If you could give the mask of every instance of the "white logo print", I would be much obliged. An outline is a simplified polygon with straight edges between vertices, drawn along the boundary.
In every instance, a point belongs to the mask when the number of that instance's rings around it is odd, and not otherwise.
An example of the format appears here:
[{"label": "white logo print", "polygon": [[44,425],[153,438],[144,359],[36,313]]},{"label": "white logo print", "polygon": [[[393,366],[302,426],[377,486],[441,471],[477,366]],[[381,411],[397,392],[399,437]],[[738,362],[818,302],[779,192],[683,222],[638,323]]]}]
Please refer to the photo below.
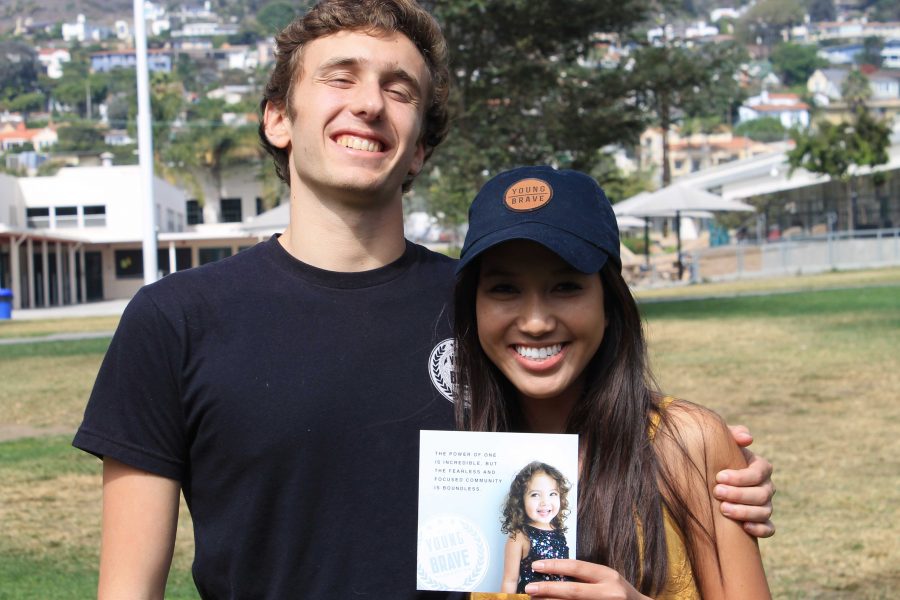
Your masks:
[{"label": "white logo print", "polygon": [[434,385],[443,396],[453,403],[454,400],[454,389],[455,385],[453,369],[454,359],[454,351],[455,347],[453,338],[448,338],[436,345],[430,356],[428,367],[431,378]]},{"label": "white logo print", "polygon": [[417,590],[436,590],[469,591],[477,589],[487,573],[490,561],[489,546],[486,539],[478,526],[466,518],[454,515],[442,515],[431,518],[419,527],[417,562]]}]

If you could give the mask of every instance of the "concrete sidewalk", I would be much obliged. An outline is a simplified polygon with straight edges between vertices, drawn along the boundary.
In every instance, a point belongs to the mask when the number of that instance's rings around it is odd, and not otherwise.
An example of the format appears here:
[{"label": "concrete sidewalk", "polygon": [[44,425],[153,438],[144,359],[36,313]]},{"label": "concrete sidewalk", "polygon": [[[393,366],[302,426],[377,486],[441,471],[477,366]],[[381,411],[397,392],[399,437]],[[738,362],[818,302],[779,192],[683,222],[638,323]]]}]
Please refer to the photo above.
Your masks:
[{"label": "concrete sidewalk", "polygon": [[27,320],[71,318],[105,316],[118,316],[122,314],[129,300],[114,300],[110,301],[92,302],[82,304],[50,307],[46,308],[20,309],[12,311],[12,320]]}]

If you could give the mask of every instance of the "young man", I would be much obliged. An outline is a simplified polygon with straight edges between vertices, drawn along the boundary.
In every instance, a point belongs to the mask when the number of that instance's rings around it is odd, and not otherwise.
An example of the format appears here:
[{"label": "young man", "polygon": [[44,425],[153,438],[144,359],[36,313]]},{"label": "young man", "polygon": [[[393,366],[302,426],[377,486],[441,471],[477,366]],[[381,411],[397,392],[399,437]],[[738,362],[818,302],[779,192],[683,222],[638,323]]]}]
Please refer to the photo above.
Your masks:
[{"label": "young man", "polygon": [[[403,240],[401,196],[446,132],[447,71],[445,42],[434,20],[412,0],[336,0],[320,4],[278,35],[277,63],[265,93],[261,134],[291,192],[291,224],[282,235],[223,261],[172,275],[139,291],[127,309],[102,366],[74,445],[104,458],[103,526],[99,594],[101,598],[162,598],[173,549],[179,491],[183,491],[194,521],[196,549],[193,574],[202,598],[397,598],[432,597],[415,591],[417,456],[419,430],[452,427],[452,389],[447,368],[452,349],[448,310],[454,262]],[[758,460],[755,467],[732,475],[764,486],[733,489],[734,499],[750,504],[750,520],[768,521],[769,464]]]}]

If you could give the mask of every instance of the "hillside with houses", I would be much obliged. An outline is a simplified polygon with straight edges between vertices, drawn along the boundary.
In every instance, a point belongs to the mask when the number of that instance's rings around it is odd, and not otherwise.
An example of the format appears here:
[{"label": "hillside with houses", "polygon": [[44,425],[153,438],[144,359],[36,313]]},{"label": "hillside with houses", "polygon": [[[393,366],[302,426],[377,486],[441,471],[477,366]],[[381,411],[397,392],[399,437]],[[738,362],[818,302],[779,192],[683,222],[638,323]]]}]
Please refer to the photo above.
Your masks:
[{"label": "hillside with houses", "polygon": [[[452,245],[457,240],[471,193],[490,172],[524,162],[544,162],[593,172],[615,202],[683,180],[758,207],[758,214],[699,220],[687,234],[707,245],[734,242],[736,233],[762,241],[828,229],[891,228],[900,223],[900,178],[873,174],[894,172],[900,164],[896,130],[900,108],[900,7],[881,0],[762,0],[753,2],[693,2],[662,16],[650,14],[611,30],[584,30],[581,40],[554,40],[557,50],[542,54],[515,45],[480,48],[476,23],[503,43],[501,15],[472,15],[450,10],[455,3],[430,3],[439,19],[457,19],[446,31],[464,37],[451,42],[451,48],[469,48],[467,55],[452,55],[456,88],[467,90],[454,130],[406,200],[409,238]],[[33,304],[127,296],[140,286],[136,207],[125,176],[137,164],[134,26],[130,2],[78,0],[37,4],[15,0],[0,13],[0,271],[0,288],[21,280],[19,300]],[[158,179],[157,220],[163,274],[227,256],[284,226],[286,192],[260,149],[257,137],[259,99],[273,56],[273,34],[306,5],[273,0],[174,2],[143,2],[148,44],[155,170]],[[789,152],[828,122],[836,127],[859,118],[861,109],[880,127],[895,128],[884,160],[854,170],[854,197],[847,195],[845,176],[791,166]],[[661,252],[671,245],[672,219],[653,219],[650,249],[639,235],[625,241],[637,253]],[[504,77],[514,78],[517,60],[542,65],[528,86],[503,85]],[[543,135],[523,140],[515,121],[529,122]],[[536,7],[521,7],[523,21],[544,16]],[[494,72],[497,84],[479,75]]]}]

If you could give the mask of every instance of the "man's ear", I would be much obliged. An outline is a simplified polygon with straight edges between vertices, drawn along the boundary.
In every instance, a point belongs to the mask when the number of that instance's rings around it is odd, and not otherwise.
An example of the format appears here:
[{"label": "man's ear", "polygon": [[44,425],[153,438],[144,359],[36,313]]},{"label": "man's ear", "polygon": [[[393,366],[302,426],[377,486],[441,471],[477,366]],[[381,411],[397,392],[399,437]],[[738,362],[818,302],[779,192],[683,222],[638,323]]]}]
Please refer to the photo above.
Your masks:
[{"label": "man's ear", "polygon": [[273,146],[280,148],[285,148],[290,144],[291,136],[291,123],[289,118],[286,113],[286,108],[280,108],[276,106],[271,102],[267,102],[263,116],[264,124],[264,129],[266,137]]},{"label": "man's ear", "polygon": [[416,146],[409,172],[409,176],[415,177],[421,170],[424,164],[425,158],[425,148],[423,142],[419,141]]}]

